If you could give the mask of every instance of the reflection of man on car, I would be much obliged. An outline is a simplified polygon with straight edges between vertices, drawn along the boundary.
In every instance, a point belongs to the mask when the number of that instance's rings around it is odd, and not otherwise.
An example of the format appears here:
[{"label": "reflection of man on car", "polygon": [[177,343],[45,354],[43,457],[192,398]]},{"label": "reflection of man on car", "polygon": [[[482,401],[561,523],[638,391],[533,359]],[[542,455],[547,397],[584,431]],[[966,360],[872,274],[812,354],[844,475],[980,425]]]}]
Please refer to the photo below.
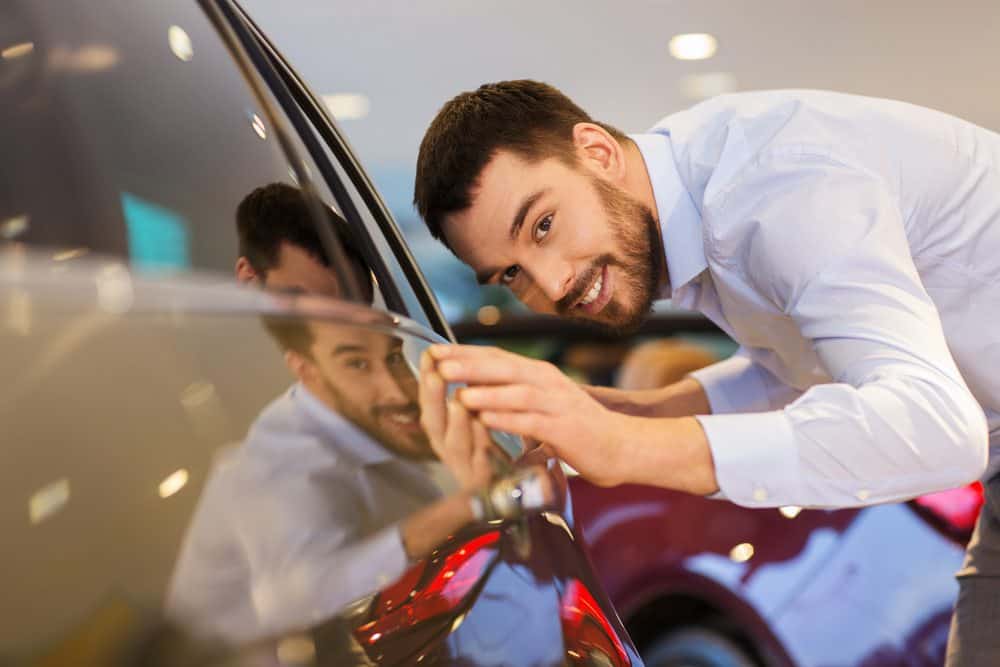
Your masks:
[{"label": "reflection of man on car", "polygon": [[[410,562],[423,557],[474,518],[471,498],[490,479],[489,439],[476,439],[453,469],[463,488],[445,498],[435,480],[435,450],[420,428],[416,377],[403,356],[401,339],[365,327],[274,316],[265,324],[285,352],[285,361],[299,381],[258,415],[242,446],[222,451],[206,484],[177,562],[168,597],[169,612],[186,624],[228,640],[245,641],[317,623],[337,613],[345,604],[371,593],[401,574]],[[259,263],[252,276],[267,287],[272,276],[281,275],[287,286],[324,285],[337,294],[337,283],[315,274],[329,271],[315,255],[318,244],[307,250],[294,230],[287,238],[273,235],[279,258],[294,258],[290,266],[281,260],[262,272]],[[262,197],[287,227],[309,225],[310,218],[294,213],[302,195],[288,186],[271,186],[255,191],[240,207],[241,214],[251,206],[263,211]],[[242,244],[243,257],[267,256],[252,242]],[[253,237],[250,215],[241,220],[241,240]],[[446,463],[454,464],[456,449],[437,448]]]}]

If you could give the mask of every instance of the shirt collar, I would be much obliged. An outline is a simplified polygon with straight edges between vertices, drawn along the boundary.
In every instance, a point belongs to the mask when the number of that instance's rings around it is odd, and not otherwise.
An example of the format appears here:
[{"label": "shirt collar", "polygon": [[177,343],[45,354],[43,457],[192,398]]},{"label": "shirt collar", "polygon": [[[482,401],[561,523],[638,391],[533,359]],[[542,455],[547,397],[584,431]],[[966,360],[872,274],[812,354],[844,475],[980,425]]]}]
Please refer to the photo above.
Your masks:
[{"label": "shirt collar", "polygon": [[364,431],[326,405],[319,399],[308,391],[304,385],[297,383],[289,391],[291,399],[307,417],[310,425],[317,428],[316,435],[326,442],[334,439],[338,456],[344,457],[345,462],[358,468],[382,463],[392,460],[396,457]]},{"label": "shirt collar", "polygon": [[669,282],[664,288],[662,296],[667,298],[707,268],[701,224],[701,216],[681,178],[674,159],[671,138],[665,130],[648,133],[629,135],[638,148],[643,158],[652,186],[663,243]]}]

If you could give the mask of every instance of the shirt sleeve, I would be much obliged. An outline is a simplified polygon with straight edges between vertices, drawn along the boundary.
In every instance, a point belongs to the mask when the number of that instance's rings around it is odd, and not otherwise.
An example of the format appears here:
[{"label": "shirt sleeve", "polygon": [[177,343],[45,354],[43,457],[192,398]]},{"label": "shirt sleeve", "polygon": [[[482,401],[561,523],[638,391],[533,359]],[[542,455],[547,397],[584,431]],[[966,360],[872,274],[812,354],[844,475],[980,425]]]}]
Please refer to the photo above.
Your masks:
[{"label": "shirt sleeve", "polygon": [[853,506],[900,500],[970,482],[982,474],[987,460],[987,429],[984,414],[966,386],[951,357],[935,306],[925,291],[912,260],[901,214],[887,184],[865,171],[824,158],[806,155],[760,160],[719,207],[719,222],[738,224],[744,233],[722,236],[716,252],[727,255],[748,288],[782,309],[810,342],[834,383],[814,386],[784,409],[750,414],[718,414],[699,418],[709,441],[720,489],[731,501],[748,506],[795,505],[821,507]]},{"label": "shirt sleeve", "polygon": [[707,396],[712,414],[725,414],[741,412],[759,412],[781,408],[800,395],[800,391],[783,383],[765,368],[753,361],[745,348],[741,347],[737,352],[727,359],[688,374],[700,383]]},{"label": "shirt sleeve", "polygon": [[333,478],[325,474],[287,476],[268,475],[262,480],[249,476],[231,500],[239,505],[231,513],[249,562],[252,600],[257,614],[260,634],[275,634],[294,628],[311,626],[328,619],[349,603],[375,592],[400,576],[408,564],[398,524],[389,525],[371,533],[363,531],[361,499],[353,491],[351,480]]}]

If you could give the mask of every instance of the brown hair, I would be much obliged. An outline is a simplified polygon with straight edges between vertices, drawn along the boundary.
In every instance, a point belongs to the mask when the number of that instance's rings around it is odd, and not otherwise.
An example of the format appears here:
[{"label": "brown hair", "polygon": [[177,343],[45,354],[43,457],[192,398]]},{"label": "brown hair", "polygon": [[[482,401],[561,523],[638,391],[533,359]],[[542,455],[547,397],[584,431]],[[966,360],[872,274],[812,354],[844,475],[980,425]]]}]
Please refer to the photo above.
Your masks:
[{"label": "brown hair", "polygon": [[[553,86],[532,80],[516,80],[485,84],[474,91],[461,93],[443,106],[426,132],[419,149],[414,190],[414,204],[434,237],[447,245],[440,226],[447,215],[467,209],[471,203],[471,192],[483,169],[497,151],[506,149],[531,162],[553,156],[575,165],[576,158],[573,142],[573,127],[580,122],[596,122],[569,98]],[[619,141],[627,140],[623,132],[602,123],[597,123]]]}]

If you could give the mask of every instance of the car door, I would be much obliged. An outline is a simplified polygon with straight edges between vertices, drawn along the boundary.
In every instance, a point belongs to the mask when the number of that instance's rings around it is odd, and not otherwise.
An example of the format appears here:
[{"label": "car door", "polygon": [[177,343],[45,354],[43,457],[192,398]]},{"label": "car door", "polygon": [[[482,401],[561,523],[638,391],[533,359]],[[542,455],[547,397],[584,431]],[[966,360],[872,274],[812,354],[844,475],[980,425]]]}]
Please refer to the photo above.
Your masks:
[{"label": "car door", "polygon": [[[497,434],[501,479],[496,492],[525,499],[540,478],[555,492],[536,512],[516,512],[449,528],[426,556],[412,557],[401,542],[403,523],[455,495],[457,482],[434,459],[418,426],[414,395],[420,351],[450,335],[402,242],[344,143],[310,114],[301,89],[230,3],[6,3],[1,11],[0,100],[9,114],[0,132],[0,310],[4,385],[0,394],[6,456],[2,517],[5,547],[0,656],[19,664],[214,664],[220,661],[319,664],[637,664],[636,654],[595,578],[573,531],[572,513],[558,466],[537,460],[533,477],[514,467],[520,443]],[[338,298],[246,288],[232,276],[242,257],[257,257],[256,281],[267,286],[282,268],[286,244],[307,249],[306,271],[325,273]],[[298,232],[314,238],[278,236],[277,254],[271,258],[239,223],[244,207],[262,217],[288,196],[303,211]]]}]

